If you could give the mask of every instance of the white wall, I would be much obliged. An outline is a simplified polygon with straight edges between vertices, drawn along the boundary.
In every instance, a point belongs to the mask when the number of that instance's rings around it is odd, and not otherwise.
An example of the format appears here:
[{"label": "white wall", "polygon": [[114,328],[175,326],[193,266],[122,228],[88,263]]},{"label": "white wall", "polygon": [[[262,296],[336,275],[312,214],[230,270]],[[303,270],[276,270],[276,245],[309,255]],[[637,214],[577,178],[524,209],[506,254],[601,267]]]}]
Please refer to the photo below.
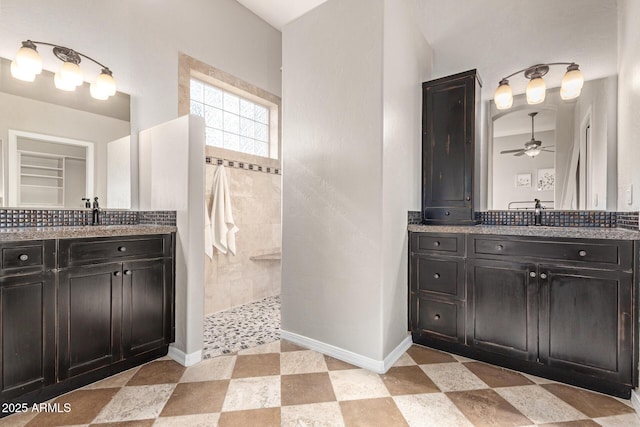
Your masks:
[{"label": "white wall", "polygon": [[[132,174],[132,198],[137,201],[137,136],[138,131],[177,117],[178,95],[178,52],[181,51],[277,95],[281,94],[281,34],[234,0],[201,0],[160,2],[148,0],[99,2],[80,0],[1,0],[0,5],[0,56],[13,59],[22,41],[28,39],[62,44],[84,53],[109,66],[114,74],[119,90],[131,94]],[[39,49],[46,68],[56,72],[61,63],[45,47]],[[82,66],[88,81],[101,70],[83,59]]]},{"label": "white wall", "polygon": [[412,11],[406,2],[379,0],[330,0],[287,26],[283,29],[283,70],[284,140],[282,314],[283,335],[292,334],[331,349],[348,353],[351,361],[377,370],[389,353],[407,338],[406,303],[407,299],[406,212],[420,207],[420,160],[421,84],[430,71],[430,50],[415,26]]},{"label": "white wall", "polygon": [[406,230],[407,210],[421,210],[421,164],[422,92],[421,83],[429,79],[432,59],[431,48],[424,39],[415,21],[415,12],[408,0],[384,0],[383,89],[383,146],[382,217],[382,313],[383,357],[389,354],[406,336],[407,331],[408,247],[408,235]]},{"label": "white wall", "polygon": [[[618,0],[618,108],[618,211],[640,210],[640,173],[638,173],[638,165],[640,161],[640,146],[638,142],[640,135],[640,75],[640,27],[638,23],[640,19],[640,2],[633,0]],[[627,203],[627,191],[632,185],[633,191],[632,204]]]}]

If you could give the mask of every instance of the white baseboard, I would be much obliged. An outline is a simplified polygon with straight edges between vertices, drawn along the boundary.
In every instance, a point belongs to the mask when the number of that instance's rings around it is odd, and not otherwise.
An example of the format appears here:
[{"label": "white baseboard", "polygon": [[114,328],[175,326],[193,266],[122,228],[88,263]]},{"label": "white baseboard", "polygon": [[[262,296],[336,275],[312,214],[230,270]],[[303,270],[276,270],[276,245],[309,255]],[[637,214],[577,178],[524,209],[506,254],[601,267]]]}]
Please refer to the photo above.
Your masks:
[{"label": "white baseboard", "polygon": [[631,393],[631,398],[630,398],[632,406],[636,412],[636,414],[640,415],[640,396],[636,390],[635,388]]},{"label": "white baseboard", "polygon": [[173,346],[169,346],[168,356],[177,362],[186,367],[194,365],[198,363],[202,360],[202,350],[187,354]]},{"label": "white baseboard", "polygon": [[310,349],[362,368],[381,374],[386,372],[400,357],[411,345],[412,341],[409,335],[388,355],[382,360],[377,360],[319,341],[292,332],[281,330],[281,338]]}]

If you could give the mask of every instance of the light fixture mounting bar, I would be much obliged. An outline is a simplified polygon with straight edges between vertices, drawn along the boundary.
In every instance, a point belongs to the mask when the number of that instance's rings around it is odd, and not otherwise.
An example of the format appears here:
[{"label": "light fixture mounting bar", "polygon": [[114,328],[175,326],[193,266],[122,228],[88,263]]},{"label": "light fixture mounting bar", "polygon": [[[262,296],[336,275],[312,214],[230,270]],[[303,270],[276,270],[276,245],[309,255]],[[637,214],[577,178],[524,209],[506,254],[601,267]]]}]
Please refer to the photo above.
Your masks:
[{"label": "light fixture mounting bar", "polygon": [[[53,47],[53,51],[56,57],[64,62],[68,60],[77,64],[81,63],[80,62],[80,57],[85,58],[93,62],[101,67],[106,70],[109,70],[109,68],[103,64],[89,56],[67,47],[50,43],[38,41],[26,40],[28,41],[22,42],[24,46],[32,48],[39,44]],[[74,61],[77,59],[77,62]]]}]

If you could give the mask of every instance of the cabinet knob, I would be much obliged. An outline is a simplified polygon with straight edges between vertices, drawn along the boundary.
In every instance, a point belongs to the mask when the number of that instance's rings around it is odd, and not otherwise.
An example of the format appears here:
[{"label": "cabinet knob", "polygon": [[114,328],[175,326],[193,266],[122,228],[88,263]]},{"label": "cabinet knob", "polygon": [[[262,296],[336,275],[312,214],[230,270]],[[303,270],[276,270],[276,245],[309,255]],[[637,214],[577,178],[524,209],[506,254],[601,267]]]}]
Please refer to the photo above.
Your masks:
[{"label": "cabinet knob", "polygon": [[547,278],[547,274],[543,273],[541,273],[540,276],[541,279],[545,279]]},{"label": "cabinet knob", "polygon": [[434,317],[434,320],[439,320],[441,316],[438,314],[437,313]]},{"label": "cabinet knob", "polygon": [[439,279],[440,278],[440,274],[439,273],[436,273],[432,276],[436,279]]},{"label": "cabinet knob", "polygon": [[29,258],[30,257],[26,254],[22,254],[19,256],[19,260],[22,261],[27,261]]},{"label": "cabinet knob", "polygon": [[439,241],[435,241],[433,244],[434,247],[439,247],[441,243]]},{"label": "cabinet knob", "polygon": [[114,276],[119,277],[123,274],[121,273],[123,272],[117,271],[115,273],[114,271]]},{"label": "cabinet knob", "polygon": [[580,250],[578,253],[580,257],[585,257],[587,254],[588,253],[584,250]]},{"label": "cabinet knob", "polygon": [[471,197],[470,196],[466,196],[466,201],[470,201],[471,199]]},{"label": "cabinet knob", "polygon": [[126,250],[127,250],[125,246],[120,246],[119,248],[118,246],[118,251],[121,252],[126,252]]},{"label": "cabinet knob", "polygon": [[499,244],[497,245],[496,246],[496,250],[501,251],[504,249],[504,246],[500,244]]},{"label": "cabinet knob", "polygon": [[132,275],[132,272],[130,270],[126,270],[125,269],[124,274],[128,276]]},{"label": "cabinet knob", "polygon": [[533,272],[533,271],[529,273],[529,275],[531,278],[535,278],[536,276],[536,272]]},{"label": "cabinet knob", "polygon": [[445,211],[445,216],[450,216],[450,212],[449,211]]}]

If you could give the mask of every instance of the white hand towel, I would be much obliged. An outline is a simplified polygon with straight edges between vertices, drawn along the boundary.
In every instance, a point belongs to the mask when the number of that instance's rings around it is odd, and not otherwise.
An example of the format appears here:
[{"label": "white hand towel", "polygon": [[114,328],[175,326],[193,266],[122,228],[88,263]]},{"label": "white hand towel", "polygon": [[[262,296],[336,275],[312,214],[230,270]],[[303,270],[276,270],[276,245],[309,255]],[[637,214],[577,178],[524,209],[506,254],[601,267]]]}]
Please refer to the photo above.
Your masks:
[{"label": "white hand towel", "polygon": [[212,193],[213,193],[213,202],[211,214],[211,233],[213,245],[219,252],[225,254],[230,251],[232,255],[236,255],[235,234],[239,229],[235,224],[233,219],[228,181],[225,166],[219,165],[214,173]]},{"label": "white hand towel", "polygon": [[204,235],[205,253],[211,261],[213,258],[213,245],[211,231],[211,225],[210,214],[207,207],[207,201],[205,198],[204,203],[204,214],[205,220]]}]

